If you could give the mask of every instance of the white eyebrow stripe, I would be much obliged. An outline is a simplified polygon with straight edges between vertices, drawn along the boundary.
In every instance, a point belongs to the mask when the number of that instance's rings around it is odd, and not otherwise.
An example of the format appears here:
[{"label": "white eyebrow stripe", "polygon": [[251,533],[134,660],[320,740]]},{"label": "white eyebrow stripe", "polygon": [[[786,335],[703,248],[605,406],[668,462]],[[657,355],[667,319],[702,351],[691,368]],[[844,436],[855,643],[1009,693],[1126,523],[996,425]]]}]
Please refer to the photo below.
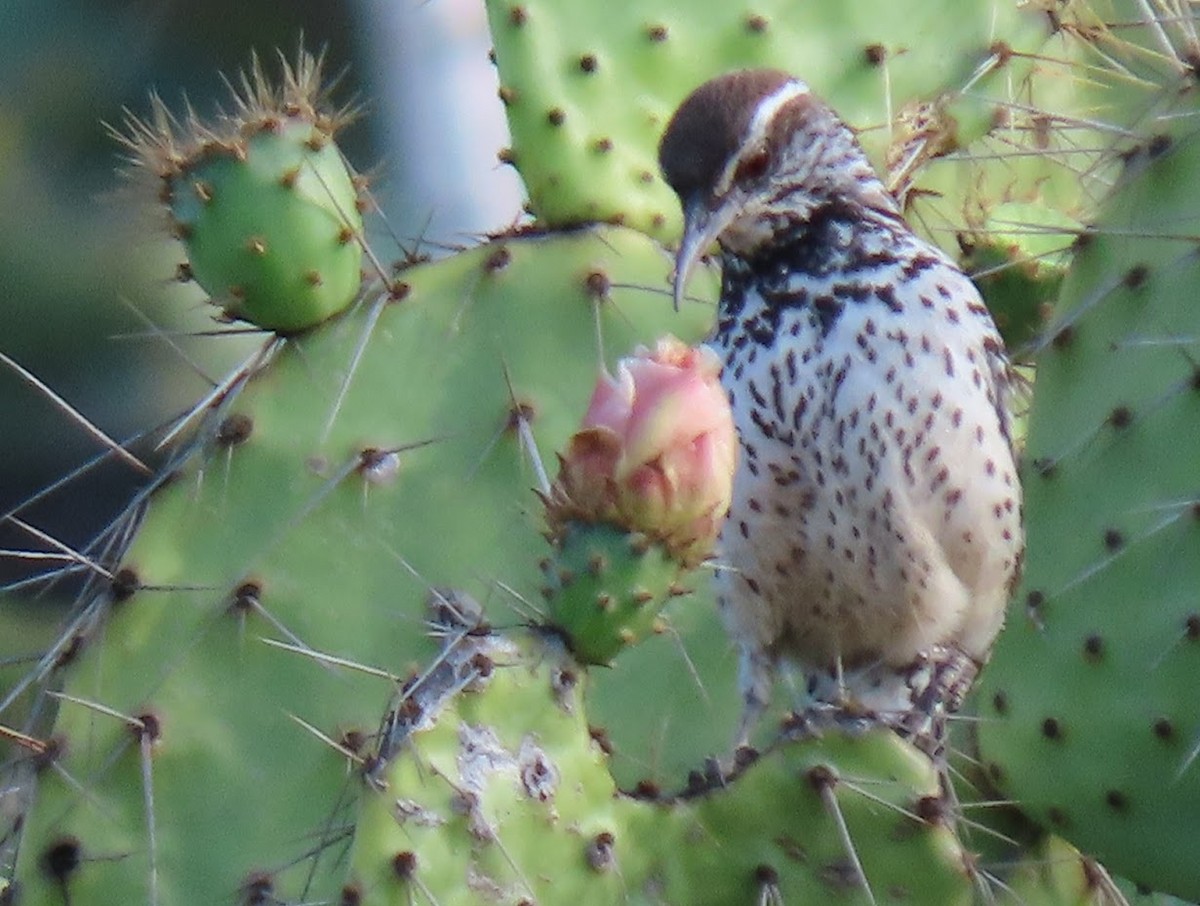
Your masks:
[{"label": "white eyebrow stripe", "polygon": [[[756,147],[764,141],[769,125],[780,108],[795,98],[808,94],[810,90],[806,83],[797,79],[790,79],[779,86],[772,94],[765,97],[760,103],[749,125],[739,150]],[[742,156],[739,152],[733,156],[722,172],[717,184],[716,196],[724,195],[730,188]]]}]

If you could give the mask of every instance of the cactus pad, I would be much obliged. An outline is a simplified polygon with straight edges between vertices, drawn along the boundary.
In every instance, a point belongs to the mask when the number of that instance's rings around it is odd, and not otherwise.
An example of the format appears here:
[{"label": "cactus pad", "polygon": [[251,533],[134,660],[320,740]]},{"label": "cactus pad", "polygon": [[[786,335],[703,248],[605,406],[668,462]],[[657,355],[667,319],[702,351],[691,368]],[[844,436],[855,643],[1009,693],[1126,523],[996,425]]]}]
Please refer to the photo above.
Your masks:
[{"label": "cactus pad", "polygon": [[1196,496],[1200,439],[1199,321],[1194,290],[1200,278],[1193,227],[1200,204],[1200,144],[1190,126],[1177,126],[1125,153],[1125,171],[1091,234],[1084,236],[1048,331],[1030,423],[1025,477],[1028,536],[1027,575],[982,687],[981,745],[996,780],[1023,808],[1081,848],[1137,882],[1190,898],[1200,897],[1194,819],[1200,811],[1200,717],[1193,703],[1200,666],[1200,623],[1195,590],[1200,587],[1200,508]]}]

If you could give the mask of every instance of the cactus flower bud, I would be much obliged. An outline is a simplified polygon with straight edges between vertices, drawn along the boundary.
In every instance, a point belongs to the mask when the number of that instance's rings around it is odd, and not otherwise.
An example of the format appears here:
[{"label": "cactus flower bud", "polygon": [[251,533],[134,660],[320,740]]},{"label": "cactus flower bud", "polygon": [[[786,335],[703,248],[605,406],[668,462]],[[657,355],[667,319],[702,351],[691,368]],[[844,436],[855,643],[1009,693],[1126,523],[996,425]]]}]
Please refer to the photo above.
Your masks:
[{"label": "cactus flower bud", "polygon": [[652,351],[642,347],[619,364],[616,375],[601,374],[580,428],[571,439],[566,454],[560,457],[560,472],[547,504],[552,532],[569,520],[610,523],[661,542],[682,565],[694,566],[709,554],[730,501],[736,441],[729,403],[719,383],[720,360],[708,347],[690,347],[671,336],[660,339]]}]

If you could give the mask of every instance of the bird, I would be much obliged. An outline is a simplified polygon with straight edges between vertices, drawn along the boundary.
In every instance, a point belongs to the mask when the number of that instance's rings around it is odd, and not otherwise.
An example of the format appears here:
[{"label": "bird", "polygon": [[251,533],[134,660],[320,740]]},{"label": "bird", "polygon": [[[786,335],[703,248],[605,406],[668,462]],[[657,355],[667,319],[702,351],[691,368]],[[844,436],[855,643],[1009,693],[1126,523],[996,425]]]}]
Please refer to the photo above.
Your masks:
[{"label": "bird", "polygon": [[707,341],[718,353],[739,439],[732,502],[720,536],[715,577],[718,607],[739,653],[739,685],[744,707],[737,737],[744,745],[767,709],[780,672],[793,681],[802,714],[857,725],[885,724],[935,750],[1000,630],[1023,560],[1022,504],[1011,411],[1019,381],[989,311],[971,280],[948,255],[913,231],[847,124],[799,78],[775,69],[744,69],[720,75],[695,89],[674,112],[659,142],[659,168],[683,207],[684,230],[676,258],[673,290],[677,310],[690,275],[713,242],[719,245],[722,277],[714,331]]}]

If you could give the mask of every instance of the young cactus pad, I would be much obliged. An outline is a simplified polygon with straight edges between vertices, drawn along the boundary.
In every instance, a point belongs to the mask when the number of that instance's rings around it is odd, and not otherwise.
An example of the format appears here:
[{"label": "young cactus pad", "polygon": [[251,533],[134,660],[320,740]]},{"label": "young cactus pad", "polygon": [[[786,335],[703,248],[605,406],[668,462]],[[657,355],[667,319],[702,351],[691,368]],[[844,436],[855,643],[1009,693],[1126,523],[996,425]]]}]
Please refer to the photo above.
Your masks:
[{"label": "young cactus pad", "polygon": [[320,65],[304,55],[295,69],[284,63],[285,77],[281,89],[271,88],[256,63],[251,77],[243,79],[243,92],[234,94],[235,112],[204,125],[193,114],[180,126],[157,100],[153,124],[131,119],[132,138],[127,139],[136,164],[160,181],[158,197],[168,208],[172,232],[180,239],[188,260],[180,267],[180,278],[195,280],[228,315],[283,334],[306,329],[344,310],[354,301],[360,286],[363,255],[359,189],[332,137],[348,118],[346,111],[330,113],[321,110]]}]

